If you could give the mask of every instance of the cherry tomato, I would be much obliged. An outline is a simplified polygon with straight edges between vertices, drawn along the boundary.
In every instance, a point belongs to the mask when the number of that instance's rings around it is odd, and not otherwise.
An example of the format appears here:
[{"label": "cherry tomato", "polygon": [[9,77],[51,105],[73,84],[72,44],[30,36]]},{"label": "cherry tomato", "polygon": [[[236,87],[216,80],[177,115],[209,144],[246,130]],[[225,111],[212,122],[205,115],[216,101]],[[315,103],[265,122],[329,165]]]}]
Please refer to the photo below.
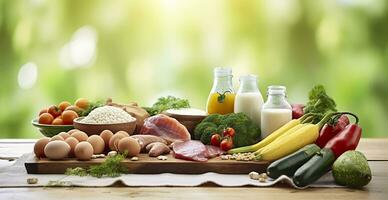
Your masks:
[{"label": "cherry tomato", "polygon": [[57,106],[53,105],[48,108],[48,113],[50,114],[55,118],[61,115],[62,112]]},{"label": "cherry tomato", "polygon": [[227,137],[221,141],[220,146],[221,150],[226,151],[227,151],[233,148],[233,142],[231,138],[229,137]]},{"label": "cherry tomato", "polygon": [[213,136],[212,134],[211,141],[211,145],[216,146],[218,146],[219,148],[221,140],[221,136],[218,134],[214,134]]},{"label": "cherry tomato", "polygon": [[224,129],[223,134],[225,136],[227,136],[234,137],[235,133],[235,130],[233,128],[229,127],[229,128]]}]

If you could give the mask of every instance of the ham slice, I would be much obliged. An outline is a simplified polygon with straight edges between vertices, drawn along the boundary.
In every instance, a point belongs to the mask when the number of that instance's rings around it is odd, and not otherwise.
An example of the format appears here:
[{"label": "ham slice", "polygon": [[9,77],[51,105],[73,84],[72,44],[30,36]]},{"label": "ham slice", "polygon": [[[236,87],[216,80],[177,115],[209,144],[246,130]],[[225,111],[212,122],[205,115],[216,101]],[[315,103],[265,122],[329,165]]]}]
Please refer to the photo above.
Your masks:
[{"label": "ham slice", "polygon": [[197,161],[206,162],[208,159],[208,151],[205,145],[199,141],[193,140],[188,140],[190,141],[180,142],[175,142],[173,145],[173,154],[175,158],[187,160]]},{"label": "ham slice", "polygon": [[173,144],[173,154],[175,158],[187,160],[205,162],[209,159],[220,155],[225,152],[218,147],[209,145],[205,145],[199,141],[195,140],[188,140],[190,141],[181,142],[177,142]]},{"label": "ham slice", "polygon": [[219,147],[218,147],[210,145],[206,145],[208,158],[211,158],[219,156],[223,154],[224,153],[226,153]]},{"label": "ham slice", "polygon": [[140,134],[147,135],[152,135],[160,137],[171,143],[179,141],[185,141],[190,140],[190,134],[186,128],[185,126],[180,123],[175,119],[163,114],[159,114],[145,119],[144,123],[140,131]]}]

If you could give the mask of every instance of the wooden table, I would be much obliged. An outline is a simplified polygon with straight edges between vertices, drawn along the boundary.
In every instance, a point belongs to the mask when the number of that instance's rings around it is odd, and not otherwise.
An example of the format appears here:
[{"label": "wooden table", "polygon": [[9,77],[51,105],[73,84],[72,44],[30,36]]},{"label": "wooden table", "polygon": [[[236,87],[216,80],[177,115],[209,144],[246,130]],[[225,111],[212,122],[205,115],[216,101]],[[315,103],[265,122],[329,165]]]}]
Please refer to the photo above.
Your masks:
[{"label": "wooden table", "polygon": [[[386,139],[362,139],[358,149],[365,154],[369,161],[373,177],[371,183],[361,190],[345,188],[312,188],[304,190],[299,190],[284,186],[279,186],[267,188],[247,187],[231,187],[233,188],[218,187],[214,185],[204,185],[199,187],[122,187],[119,185],[112,187],[95,188],[95,187],[88,188],[84,187],[56,188],[39,187],[33,188],[18,187],[12,188],[0,188],[0,199],[37,199],[42,200],[60,198],[66,197],[70,199],[91,199],[95,200],[100,199],[131,198],[152,200],[150,199],[220,199],[224,200],[229,199],[309,199],[349,199],[353,200],[360,199],[388,199],[388,138]],[[0,140],[0,158],[8,158],[17,157],[23,153],[30,152],[32,147],[32,140]],[[8,161],[2,160],[0,166],[8,165]]]}]

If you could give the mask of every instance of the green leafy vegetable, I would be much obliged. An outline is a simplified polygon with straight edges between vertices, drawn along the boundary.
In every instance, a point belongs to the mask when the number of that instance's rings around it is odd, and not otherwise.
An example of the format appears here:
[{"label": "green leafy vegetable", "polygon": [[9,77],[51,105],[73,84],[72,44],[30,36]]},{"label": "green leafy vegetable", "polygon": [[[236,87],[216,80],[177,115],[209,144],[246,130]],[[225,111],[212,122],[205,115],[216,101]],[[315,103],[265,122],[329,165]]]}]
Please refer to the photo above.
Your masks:
[{"label": "green leafy vegetable", "polygon": [[236,133],[234,137],[233,136],[233,141],[234,147],[238,147],[250,145],[256,143],[260,138],[261,133],[259,127],[254,124],[249,118],[248,116],[243,113],[230,113],[232,114],[224,115],[214,114],[210,115],[204,119],[201,123],[197,125],[194,131],[194,138],[201,141],[205,144],[210,144],[210,140],[212,135],[216,133],[221,134],[224,129],[230,127],[234,129]]},{"label": "green leafy vegetable", "polygon": [[95,177],[100,178],[105,176],[108,177],[117,177],[121,175],[122,174],[127,172],[127,168],[120,163],[125,159],[126,155],[125,153],[123,154],[118,154],[114,156],[109,157],[108,156],[104,162],[98,165],[91,166],[91,167],[87,169],[79,167],[73,168],[68,168],[65,173],[66,175],[85,176],[89,175]]},{"label": "green leafy vegetable", "polygon": [[144,107],[144,108],[151,116],[159,114],[166,110],[170,109],[189,108],[190,108],[190,105],[188,100],[186,99],[181,99],[176,97],[170,96],[166,96],[168,97],[161,97],[154,103],[152,107]]},{"label": "green leafy vegetable", "polygon": [[329,96],[327,94],[323,85],[315,85],[309,93],[309,100],[306,105],[307,106],[303,109],[305,114],[310,113],[315,113],[317,117],[314,118],[313,123],[316,123],[320,121],[323,117],[323,116],[329,112],[336,112],[337,110],[335,101]]},{"label": "green leafy vegetable", "polygon": [[229,93],[227,92],[232,93],[230,91],[226,91],[223,93],[216,92],[220,95],[217,97],[217,101],[220,103],[223,103],[224,102],[226,97],[226,93]]},{"label": "green leafy vegetable", "polygon": [[84,110],[82,110],[78,113],[80,117],[81,116],[86,116],[93,110],[97,108],[105,105],[106,104],[102,101],[98,101],[94,102],[91,102],[88,107]]}]

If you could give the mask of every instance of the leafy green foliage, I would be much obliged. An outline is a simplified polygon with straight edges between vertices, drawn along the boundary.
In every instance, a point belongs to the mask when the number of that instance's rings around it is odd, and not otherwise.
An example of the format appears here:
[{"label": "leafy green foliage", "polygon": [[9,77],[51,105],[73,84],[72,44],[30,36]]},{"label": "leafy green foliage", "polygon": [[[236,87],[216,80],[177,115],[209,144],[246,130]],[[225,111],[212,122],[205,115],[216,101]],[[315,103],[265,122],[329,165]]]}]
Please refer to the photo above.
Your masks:
[{"label": "leafy green foliage", "polygon": [[86,169],[80,167],[72,168],[68,168],[65,173],[66,175],[85,176],[89,175],[95,177],[100,178],[105,176],[108,177],[117,177],[121,175],[122,174],[127,172],[127,168],[120,163],[126,158],[126,154],[125,153],[123,154],[118,154],[114,156],[109,157],[108,156],[104,162],[98,165],[91,166],[90,168]]},{"label": "leafy green foliage", "polygon": [[166,96],[168,97],[161,97],[154,103],[152,107],[144,107],[144,108],[151,116],[159,114],[166,110],[170,109],[189,108],[190,106],[189,101],[186,99],[181,99],[176,97],[170,96]]},{"label": "leafy green foliage", "polygon": [[210,142],[211,136],[215,133],[222,135],[222,131],[226,128],[230,127],[234,129],[236,133],[233,140],[234,147],[238,147],[250,145],[256,143],[260,138],[261,133],[259,127],[254,124],[249,118],[248,116],[243,113],[230,113],[232,114],[224,115],[214,114],[210,115],[204,119],[201,123],[197,125],[194,131],[195,139],[200,140],[205,144],[209,144]]},{"label": "leafy green foliage", "polygon": [[90,103],[87,109],[80,111],[79,116],[86,116],[93,110],[97,108],[105,105],[106,104],[102,101],[98,101],[94,102],[90,102]]},{"label": "leafy green foliage", "polygon": [[325,88],[321,85],[317,85],[313,87],[309,93],[309,100],[306,105],[304,109],[304,114],[311,113],[317,114],[312,123],[316,123],[320,121],[323,117],[323,116],[329,112],[333,112],[337,111],[335,102],[331,97],[327,95]]}]

